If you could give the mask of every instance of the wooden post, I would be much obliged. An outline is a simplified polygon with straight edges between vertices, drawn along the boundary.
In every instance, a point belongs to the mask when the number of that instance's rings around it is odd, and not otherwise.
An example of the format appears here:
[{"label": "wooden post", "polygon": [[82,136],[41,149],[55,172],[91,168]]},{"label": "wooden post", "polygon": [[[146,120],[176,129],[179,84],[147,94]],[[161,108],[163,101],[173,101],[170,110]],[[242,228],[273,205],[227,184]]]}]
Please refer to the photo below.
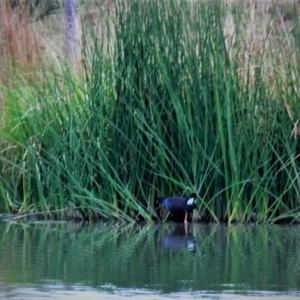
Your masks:
[{"label": "wooden post", "polygon": [[66,54],[67,58],[70,62],[74,63],[76,59],[77,29],[77,23],[76,4],[76,0],[64,0],[65,25],[65,42]]}]

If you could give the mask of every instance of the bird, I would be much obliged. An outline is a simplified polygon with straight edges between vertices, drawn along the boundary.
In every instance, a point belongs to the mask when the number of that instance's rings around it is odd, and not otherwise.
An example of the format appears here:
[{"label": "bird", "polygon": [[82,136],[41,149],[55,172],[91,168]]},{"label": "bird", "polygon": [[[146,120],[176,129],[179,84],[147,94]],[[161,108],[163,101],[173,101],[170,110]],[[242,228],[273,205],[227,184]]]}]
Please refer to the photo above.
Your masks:
[{"label": "bird", "polygon": [[195,202],[197,195],[194,193],[187,198],[180,196],[173,196],[167,197],[159,195],[157,198],[158,202],[164,205],[167,210],[173,214],[177,212],[185,212],[185,214],[184,223],[188,223],[187,219],[188,217],[188,213],[194,210],[197,206]]}]

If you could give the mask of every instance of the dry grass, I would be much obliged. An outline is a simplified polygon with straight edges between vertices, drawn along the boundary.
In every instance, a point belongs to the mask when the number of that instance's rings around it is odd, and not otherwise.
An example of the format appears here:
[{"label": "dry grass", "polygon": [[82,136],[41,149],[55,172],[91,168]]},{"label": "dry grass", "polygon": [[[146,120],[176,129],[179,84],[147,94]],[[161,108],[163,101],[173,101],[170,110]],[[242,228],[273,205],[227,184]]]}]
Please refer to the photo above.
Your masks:
[{"label": "dry grass", "polygon": [[[224,34],[227,39],[227,45],[233,53],[237,50],[237,45],[240,56],[240,65],[242,69],[249,65],[250,56],[255,67],[256,63],[265,64],[267,74],[270,75],[270,68],[273,63],[269,60],[274,58],[273,54],[278,52],[278,48],[284,49],[284,53],[290,55],[294,51],[292,38],[290,33],[294,25],[295,17],[300,15],[299,6],[300,1],[296,2],[292,0],[280,0],[276,1],[268,0],[244,0],[242,1],[234,0],[227,1],[229,9],[224,29]],[[241,21],[239,30],[243,31],[238,36],[244,40],[237,40],[236,28],[233,15],[231,10],[237,5],[241,6]],[[278,63],[282,60],[278,55]],[[297,10],[295,12],[295,6]]]},{"label": "dry grass", "polygon": [[[9,88],[13,88],[12,81],[13,83],[13,77],[17,76],[29,82],[33,81],[37,72],[41,66],[41,53],[44,49],[43,43],[33,31],[24,6],[20,6],[19,11],[13,11],[7,1],[2,1],[0,4],[0,59],[1,63],[0,70],[0,85]],[[5,112],[5,99],[0,95],[0,108],[2,113]]]},{"label": "dry grass", "polygon": [[[254,81],[255,75],[258,68],[261,73],[262,79],[268,82],[269,89],[267,92],[270,99],[272,98],[274,91],[278,90],[278,78],[287,84],[291,84],[297,91],[297,79],[292,69],[288,69],[287,63],[294,65],[298,65],[298,56],[292,32],[294,26],[299,26],[300,8],[300,1],[288,0],[229,0],[227,3],[229,7],[224,28],[224,35],[226,39],[227,46],[232,57],[238,55],[238,63],[241,75],[245,77],[245,82]],[[299,135],[298,120],[294,120],[294,113],[287,100],[288,97],[287,90],[282,92],[285,107],[287,112],[294,124],[294,128],[292,133],[295,137]],[[233,10],[238,4],[241,11],[241,22],[239,28],[236,28]],[[237,35],[237,29],[241,31]]]},{"label": "dry grass", "polygon": [[13,11],[5,1],[0,3],[0,19],[1,37],[0,58],[2,62],[0,72],[0,81],[7,86],[10,82],[11,70],[19,70],[30,80],[32,77],[32,73],[36,72],[41,65],[41,52],[44,48],[42,41],[32,30],[31,24],[28,18],[24,7],[20,7],[18,12]]},{"label": "dry grass", "polygon": [[[227,16],[224,26],[224,32],[228,48],[233,57],[238,51],[240,71],[245,72],[250,67],[250,75],[254,76],[256,66],[263,64],[265,76],[272,77],[279,72],[284,74],[284,66],[282,55],[287,55],[296,60],[294,53],[293,43],[290,33],[292,29],[296,3],[298,17],[300,1],[286,0],[225,0],[228,9]],[[13,11],[3,0],[0,5],[0,58],[1,62],[0,75],[0,81],[5,85],[9,84],[9,74],[12,69],[17,70],[30,79],[32,74],[40,69],[42,61],[48,61],[51,66],[58,65],[61,60],[65,58],[64,43],[64,14],[60,10],[56,14],[47,16],[40,20],[33,22],[28,18],[24,7]],[[100,37],[105,28],[101,24],[103,10],[112,7],[114,1],[108,0],[101,1],[88,1],[88,6],[78,4],[79,17],[77,26],[78,32],[78,40],[75,67],[80,67],[81,55],[81,35],[82,21],[87,22],[97,29]],[[236,27],[236,17],[233,11],[238,9],[241,20],[240,28]],[[242,34],[237,34],[237,30],[243,30]],[[284,46],[284,52],[277,49]],[[276,70],[274,64],[274,58],[276,62]]]}]

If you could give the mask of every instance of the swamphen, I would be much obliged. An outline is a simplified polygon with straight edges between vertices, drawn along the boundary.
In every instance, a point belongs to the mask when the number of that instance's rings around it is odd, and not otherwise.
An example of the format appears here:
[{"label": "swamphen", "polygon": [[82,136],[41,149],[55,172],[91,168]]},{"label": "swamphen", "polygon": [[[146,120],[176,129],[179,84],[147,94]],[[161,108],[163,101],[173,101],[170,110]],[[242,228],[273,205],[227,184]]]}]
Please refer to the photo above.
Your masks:
[{"label": "swamphen", "polygon": [[185,198],[180,196],[171,196],[167,198],[168,197],[162,196],[158,196],[157,199],[160,203],[164,205],[169,212],[174,213],[184,211],[185,213],[184,223],[188,223],[187,219],[188,217],[188,213],[194,210],[197,206],[195,202],[197,196],[194,192],[189,198]]}]

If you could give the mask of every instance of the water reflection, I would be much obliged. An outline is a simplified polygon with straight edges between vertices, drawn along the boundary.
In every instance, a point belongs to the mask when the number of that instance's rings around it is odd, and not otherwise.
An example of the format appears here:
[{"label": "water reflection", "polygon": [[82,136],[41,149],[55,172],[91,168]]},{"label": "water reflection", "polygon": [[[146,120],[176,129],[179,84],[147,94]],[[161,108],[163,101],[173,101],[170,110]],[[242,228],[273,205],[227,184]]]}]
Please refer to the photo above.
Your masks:
[{"label": "water reflection", "polygon": [[30,299],[29,296],[20,297],[19,292],[26,295],[47,292],[54,291],[62,297],[63,291],[86,291],[108,295],[117,295],[121,299],[129,291],[133,295],[160,295],[159,299],[165,295],[188,295],[192,298],[220,299],[226,297],[233,300],[239,296],[286,295],[299,297],[300,277],[300,233],[298,227],[278,226],[231,226],[191,224],[186,227],[182,224],[151,224],[143,226],[122,226],[102,223],[95,226],[91,224],[43,222],[27,223],[18,223],[0,222],[0,295],[6,295],[6,299]]},{"label": "water reflection", "polygon": [[189,251],[195,252],[196,250],[196,241],[192,233],[190,233],[189,229],[191,228],[186,224],[175,224],[172,232],[166,236],[163,240],[159,242],[159,244],[162,248],[177,249],[177,250],[181,249],[185,249]]}]

